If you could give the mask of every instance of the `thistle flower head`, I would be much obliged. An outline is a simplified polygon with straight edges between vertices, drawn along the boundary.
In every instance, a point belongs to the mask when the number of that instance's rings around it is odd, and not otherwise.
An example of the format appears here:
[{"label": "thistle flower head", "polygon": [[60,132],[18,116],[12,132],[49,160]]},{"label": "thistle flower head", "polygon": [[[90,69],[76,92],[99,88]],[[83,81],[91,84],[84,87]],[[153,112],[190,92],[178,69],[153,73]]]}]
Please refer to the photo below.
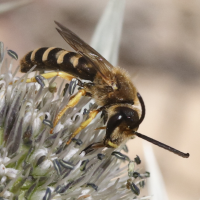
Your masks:
[{"label": "thistle flower head", "polygon": [[[90,103],[89,97],[83,97],[78,105],[67,111],[58,124],[55,129],[54,134],[49,134],[52,124],[51,120],[58,112],[69,100],[73,92],[71,87],[63,88],[62,84],[56,93],[55,84],[51,81],[43,87],[37,83],[31,83],[27,84],[25,81],[30,71],[20,78],[15,76],[16,72],[12,73],[12,65],[13,59],[17,57],[9,51],[8,54],[13,57],[12,61],[8,65],[4,60],[6,54],[3,49],[3,43],[1,43],[1,60],[0,64],[1,68],[0,81],[0,185],[0,197],[6,199],[12,199],[18,197],[18,199],[75,199],[130,199],[139,194],[140,188],[143,187],[144,181],[149,175],[140,173],[136,163],[120,152],[121,148],[117,149],[99,149],[87,154],[83,150],[90,144],[95,142],[102,141],[105,134],[104,130],[95,130],[104,123],[100,116],[77,136],[70,145],[66,146],[66,141],[74,130],[79,127],[80,123],[87,119],[89,111],[97,106]],[[121,162],[126,162],[126,166],[121,169]],[[87,109],[82,107],[88,104]],[[74,86],[74,82],[69,86]]]},{"label": "thistle flower head", "polygon": [[[117,149],[101,148],[91,152],[84,151],[84,149],[93,143],[102,141],[105,135],[105,131],[97,128],[103,126],[103,120],[99,114],[96,119],[78,134],[68,146],[66,142],[71,134],[79,127],[81,123],[87,119],[90,110],[94,109],[98,106],[87,97],[82,97],[80,102],[74,107],[69,109],[63,116],[54,129],[53,135],[49,133],[52,127],[52,121],[61,109],[67,104],[77,87],[76,80],[72,80],[70,84],[62,85],[57,89],[55,79],[48,81],[37,75],[38,83],[26,83],[27,76],[34,70],[34,66],[29,72],[20,77],[16,77],[17,69],[14,73],[12,67],[14,60],[18,59],[17,55],[13,50],[4,51],[3,43],[0,41],[0,199],[39,200],[48,200],[53,199],[60,200],[75,199],[79,200],[84,199],[92,200],[141,199],[150,199],[146,197],[139,198],[140,190],[144,185],[146,178],[149,177],[149,173],[142,173],[138,167],[138,158],[132,161],[129,157],[120,152],[121,150],[128,151],[126,146],[121,146]],[[119,33],[114,35],[117,46],[110,43],[109,52],[107,52],[107,59],[113,63],[117,63],[117,58],[119,41],[122,24],[122,18],[124,2],[110,1],[109,5],[102,19],[92,43],[94,47],[104,55],[101,51],[102,47],[102,40],[105,35],[100,34],[105,27],[110,27],[108,22],[112,23],[112,33]],[[117,8],[116,13],[112,11],[113,7]],[[126,164],[121,168],[122,162]],[[113,18],[112,12],[116,14]],[[110,53],[115,51],[114,55]],[[120,3],[118,7],[116,3]]]}]

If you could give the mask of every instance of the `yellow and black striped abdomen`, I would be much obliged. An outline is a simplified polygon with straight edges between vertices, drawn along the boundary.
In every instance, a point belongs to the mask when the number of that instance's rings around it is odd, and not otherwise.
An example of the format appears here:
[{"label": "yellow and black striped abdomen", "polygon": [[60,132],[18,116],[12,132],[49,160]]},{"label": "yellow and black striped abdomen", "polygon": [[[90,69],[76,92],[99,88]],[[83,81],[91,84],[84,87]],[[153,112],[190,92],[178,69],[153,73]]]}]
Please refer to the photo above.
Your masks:
[{"label": "yellow and black striped abdomen", "polygon": [[34,71],[38,70],[39,71],[45,70],[62,71],[66,72],[82,79],[91,80],[92,82],[96,74],[96,70],[95,69],[85,58],[78,54],[74,52],[70,52],[60,48],[52,47],[43,47],[41,48],[40,48],[30,52],[23,57],[20,62],[21,72],[26,72],[30,70],[35,64],[36,66],[35,70]]}]

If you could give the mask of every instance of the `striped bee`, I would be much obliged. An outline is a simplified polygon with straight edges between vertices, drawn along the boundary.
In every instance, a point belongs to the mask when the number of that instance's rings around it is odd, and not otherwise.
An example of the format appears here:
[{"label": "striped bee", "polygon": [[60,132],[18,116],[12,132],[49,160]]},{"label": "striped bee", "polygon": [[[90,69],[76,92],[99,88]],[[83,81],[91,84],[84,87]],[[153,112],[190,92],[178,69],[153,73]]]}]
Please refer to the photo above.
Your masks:
[{"label": "striped bee", "polygon": [[[68,145],[74,137],[92,121],[99,112],[104,112],[104,120],[106,124],[106,132],[104,140],[94,144],[91,144],[90,148],[110,147],[115,148],[129,139],[137,136],[168,150],[180,156],[187,158],[189,155],[172,148],[162,143],[137,132],[138,129],[145,116],[145,105],[143,100],[127,73],[123,68],[115,67],[107,61],[107,60],[70,30],[59,23],[55,22],[59,28],[56,28],[59,33],[63,38],[76,52],[72,52],[56,47],[43,47],[32,51],[26,54],[21,60],[20,67],[21,65],[21,72],[27,73],[35,64],[36,66],[34,70],[42,71],[47,70],[52,70],[53,71],[42,75],[45,78],[50,78],[57,76],[70,80],[76,78],[80,79],[80,84],[81,88],[54,120],[54,127],[68,108],[75,106],[79,101],[82,96],[89,96],[93,98],[98,106],[98,109],[91,111],[87,120],[81,124],[79,128],[72,134],[67,142]],[[25,82],[33,82],[37,80],[33,77]],[[83,82],[83,80],[87,80],[87,82]]]}]

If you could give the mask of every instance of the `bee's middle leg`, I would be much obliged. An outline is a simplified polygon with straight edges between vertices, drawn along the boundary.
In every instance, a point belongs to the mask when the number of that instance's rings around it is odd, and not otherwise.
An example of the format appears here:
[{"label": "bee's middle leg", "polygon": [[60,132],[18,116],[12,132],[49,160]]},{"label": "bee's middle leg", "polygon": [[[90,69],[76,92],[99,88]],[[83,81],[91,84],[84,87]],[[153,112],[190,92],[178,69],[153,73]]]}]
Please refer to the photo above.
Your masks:
[{"label": "bee's middle leg", "polygon": [[79,100],[80,102],[81,97],[86,95],[86,91],[84,89],[80,89],[82,90],[79,90],[77,94],[72,98],[70,100],[66,106],[59,112],[55,119],[53,123],[53,127],[50,132],[51,133],[53,133],[53,130],[55,126],[56,126],[58,122],[64,114],[69,108],[73,107],[78,104]]},{"label": "bee's middle leg", "polygon": [[70,137],[66,144],[69,145],[72,139],[82,130],[92,121],[101,110],[101,108],[98,108],[100,109],[90,111],[89,116],[89,118],[85,121],[82,123],[81,124],[74,132]]}]

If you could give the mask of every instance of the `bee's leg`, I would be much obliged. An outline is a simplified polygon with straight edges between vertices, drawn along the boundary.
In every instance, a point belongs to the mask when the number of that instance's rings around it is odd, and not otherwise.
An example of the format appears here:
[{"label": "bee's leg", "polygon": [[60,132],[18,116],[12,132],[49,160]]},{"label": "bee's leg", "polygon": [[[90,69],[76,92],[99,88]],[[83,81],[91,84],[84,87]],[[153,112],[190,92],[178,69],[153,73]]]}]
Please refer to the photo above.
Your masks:
[{"label": "bee's leg", "polygon": [[100,148],[105,147],[104,143],[102,142],[96,142],[98,143],[93,143],[91,144],[81,151],[81,154],[84,150],[85,154],[87,154],[91,152],[96,149]]},{"label": "bee's leg", "polygon": [[104,130],[108,127],[99,127],[94,130]]},{"label": "bee's leg", "polygon": [[[60,119],[68,109],[75,106],[80,100],[80,98],[86,94],[86,91],[82,89],[80,90],[79,90],[77,94],[71,99],[70,100],[66,106],[59,112],[54,121],[53,126],[54,127],[55,127]],[[51,129],[50,133],[53,133],[53,129]]]},{"label": "bee's leg", "polygon": [[[65,72],[59,71],[57,72],[52,72],[41,74],[40,75],[47,79],[52,78],[56,76],[63,78],[67,80],[71,80],[70,81],[74,78],[75,78],[74,76]],[[36,77],[31,77],[33,78],[29,78],[25,81],[28,83],[35,82],[37,82],[35,78]]]},{"label": "bee's leg", "polygon": [[89,118],[85,121],[82,123],[81,123],[80,127],[76,129],[72,135],[70,137],[66,144],[69,145],[72,139],[83,129],[92,121],[101,110],[101,108],[98,108],[100,109],[90,111],[89,116]]}]

